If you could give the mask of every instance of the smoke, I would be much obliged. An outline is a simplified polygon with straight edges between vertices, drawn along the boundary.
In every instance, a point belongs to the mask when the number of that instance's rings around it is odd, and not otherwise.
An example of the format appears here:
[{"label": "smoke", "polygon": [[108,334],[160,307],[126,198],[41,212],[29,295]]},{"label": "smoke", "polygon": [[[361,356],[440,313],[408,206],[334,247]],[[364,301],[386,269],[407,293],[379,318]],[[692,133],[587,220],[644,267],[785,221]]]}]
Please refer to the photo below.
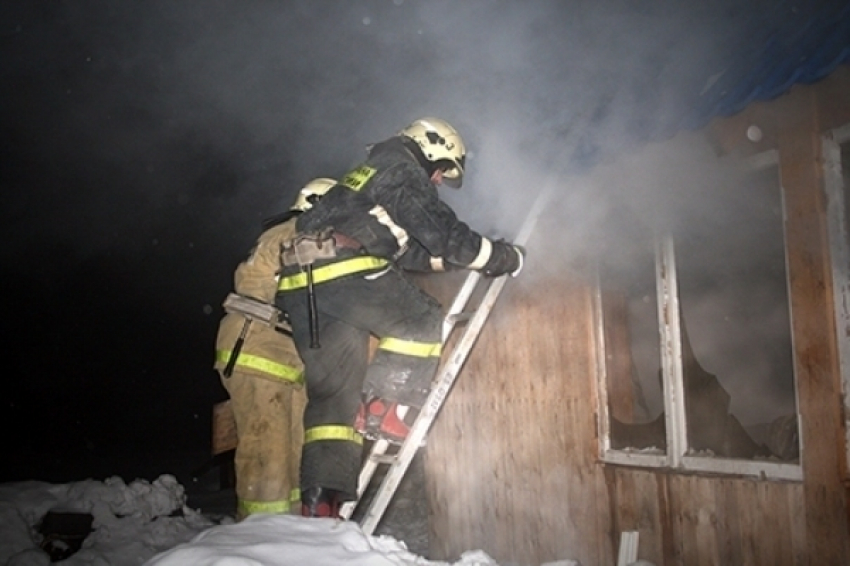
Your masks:
[{"label": "smoke", "polygon": [[[76,190],[64,203],[37,203],[43,222],[61,235],[72,234],[82,250],[114,246],[117,239],[87,229],[95,218],[86,214],[68,219],[66,202],[100,213],[110,209],[114,223],[139,229],[140,213],[158,217],[143,221],[149,232],[165,231],[187,206],[202,211],[210,226],[252,234],[258,218],[286,206],[299,186],[315,176],[337,176],[362,157],[366,144],[388,137],[417,116],[439,115],[458,127],[471,150],[467,187],[456,204],[477,228],[507,236],[540,187],[578,167],[586,167],[664,129],[667,114],[674,114],[698,76],[707,76],[719,42],[713,40],[724,9],[696,3],[674,9],[661,3],[532,1],[520,4],[494,0],[463,2],[408,0],[316,3],[301,1],[283,3],[212,1],[200,5],[160,2],[13,3],[5,8],[4,44],[12,56],[3,67],[4,93],[20,111],[8,127],[17,138],[11,151],[32,153],[38,161],[55,160],[55,175]],[[141,238],[137,245],[147,246],[153,238]]]},{"label": "smoke", "polygon": [[487,236],[515,239],[539,195],[551,194],[530,248],[528,278],[574,265],[574,261],[604,252],[622,258],[627,267],[640,252],[634,245],[651,227],[685,220],[696,213],[691,197],[711,191],[709,177],[679,161],[659,157],[649,165],[630,159],[646,140],[667,140],[681,125],[685,112],[726,68],[745,31],[744,2],[714,2],[506,0],[328,0],[174,2],[169,0],[88,1],[12,0],[0,6],[0,75],[4,241],[17,243],[2,250],[6,270],[26,270],[29,261],[65,270],[84,261],[137,269],[120,291],[131,297],[149,293],[158,320],[209,313],[229,287],[232,269],[252,244],[261,220],[289,206],[299,187],[316,176],[338,177],[364,157],[366,145],[387,138],[419,116],[441,116],[459,129],[470,151],[463,190],[440,189],[461,218]]},{"label": "smoke", "polygon": [[590,243],[575,251],[601,267],[601,284],[605,290],[625,293],[628,300],[636,378],[650,401],[650,419],[662,409],[662,393],[659,388],[660,358],[653,249],[656,236],[672,235],[676,258],[675,270],[683,323],[697,362],[731,394],[731,412],[745,424],[768,423],[780,416],[795,413],[789,306],[785,259],[781,187],[776,165],[755,171],[744,162],[721,157],[702,134],[683,132],[666,142],[649,144],[611,164],[599,166],[582,180],[604,202],[580,229],[591,236]]}]

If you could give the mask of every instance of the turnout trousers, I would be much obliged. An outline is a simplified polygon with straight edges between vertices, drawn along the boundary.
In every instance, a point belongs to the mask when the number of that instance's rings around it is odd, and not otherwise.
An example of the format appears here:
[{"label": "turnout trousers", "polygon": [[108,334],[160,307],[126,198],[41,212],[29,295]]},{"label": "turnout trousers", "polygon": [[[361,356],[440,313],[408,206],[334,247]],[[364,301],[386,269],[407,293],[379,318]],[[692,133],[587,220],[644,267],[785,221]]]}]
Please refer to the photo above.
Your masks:
[{"label": "turnout trousers", "polygon": [[239,365],[229,378],[222,378],[222,382],[229,394],[232,402],[238,437],[235,460],[237,507],[237,519],[256,513],[289,513],[293,503],[300,507],[299,476],[299,464],[302,447],[303,427],[302,415],[306,402],[306,392],[302,385],[282,380],[262,377],[239,370]]},{"label": "turnout trousers", "polygon": [[[438,302],[411,282],[398,270],[392,268],[378,274],[348,276],[315,284],[319,348],[311,348],[307,293],[303,288],[283,291],[278,294],[279,305],[289,314],[295,342],[305,366],[308,401],[304,416],[305,438],[301,462],[301,490],[318,487],[340,491],[344,500],[356,499],[357,478],[361,462],[363,438],[352,427],[362,397],[377,397],[421,409],[426,399],[439,363],[441,349],[442,309]],[[369,360],[370,338],[374,334],[378,339],[378,348]]]}]

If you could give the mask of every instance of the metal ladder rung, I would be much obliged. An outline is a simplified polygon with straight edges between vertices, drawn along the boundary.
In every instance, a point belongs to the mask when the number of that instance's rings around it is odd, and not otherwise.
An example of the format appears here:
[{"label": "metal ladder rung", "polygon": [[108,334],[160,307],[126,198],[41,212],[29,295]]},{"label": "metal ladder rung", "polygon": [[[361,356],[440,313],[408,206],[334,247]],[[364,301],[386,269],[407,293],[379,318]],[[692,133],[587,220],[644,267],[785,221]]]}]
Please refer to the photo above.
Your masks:
[{"label": "metal ladder rung", "polygon": [[461,316],[465,315],[464,310],[476,288],[481,278],[480,272],[474,271],[467,275],[461,288],[456,295],[448,309],[443,321],[442,340],[444,344],[447,340],[451,332]]},{"label": "metal ladder rung", "polygon": [[[387,462],[383,458],[390,444],[385,439],[374,442],[369,458],[364,463],[359,476],[357,500],[344,503],[339,516],[345,520],[350,517],[370,483],[379,462],[391,464],[387,472],[361,520],[361,526],[364,533],[369,534],[373,533],[414,456],[424,442],[429,430],[477,338],[505,283],[508,275],[486,280],[487,285],[475,311],[466,314],[464,309],[484,276],[478,271],[470,271],[443,319],[442,342],[445,345],[457,322],[468,322],[432,383],[432,389],[425,404],[413,424],[405,441]],[[557,186],[551,182],[538,194],[513,244],[524,246],[529,239],[538,218],[547,205]],[[589,122],[594,113],[589,111],[579,115],[576,124]],[[580,139],[577,135],[573,142],[564,148],[563,155],[567,155],[577,147]]]},{"label": "metal ladder rung", "polygon": [[445,318],[446,322],[451,323],[452,325],[456,324],[460,322],[465,322],[471,319],[474,315],[476,311],[469,311],[460,313],[456,314],[448,315]]},{"label": "metal ladder rung", "polygon": [[[428,399],[414,422],[406,439],[389,462],[389,467],[361,520],[361,527],[366,534],[373,533],[415,454],[424,442],[429,430],[493,307],[509,276],[505,275],[495,278],[486,278],[478,271],[470,271],[447,311],[443,321],[442,343],[445,345],[457,323],[461,321],[467,322],[458,341],[452,345],[451,353],[444,352],[444,362],[435,377]],[[358,481],[357,500],[344,503],[339,514],[341,518],[349,520],[371,482],[378,465],[390,444],[385,440],[378,440],[373,445],[369,457],[362,466]],[[527,239],[536,218],[552,190],[542,193],[535,202],[517,241],[521,244]],[[464,312],[465,307],[483,280],[484,286],[476,309],[470,312]]]},{"label": "metal ladder rung", "polygon": [[[379,439],[374,442],[368,456],[362,465],[358,479],[357,499],[343,504],[340,510],[340,517],[344,519],[350,519],[369,485],[379,465],[387,465],[391,467],[397,464],[401,448],[392,455],[385,455],[391,445],[387,440]],[[442,340],[444,345],[458,322],[471,320],[477,311],[467,312],[463,311],[478,285],[482,275],[476,271],[471,271],[467,276],[448,309],[443,321]],[[402,419],[407,412],[407,407],[399,407],[399,415]]]},{"label": "metal ladder rung", "polygon": [[[361,520],[361,527],[365,533],[372,535],[414,456],[427,436],[429,430],[479,334],[495,302],[505,283],[507,276],[486,280],[487,286],[475,315],[464,328],[459,339],[439,371],[427,400],[413,424],[405,441],[398,450],[392,463]],[[477,272],[472,272],[469,277],[478,281]],[[366,480],[367,485],[371,480],[371,473]],[[386,444],[379,451],[386,451]],[[361,472],[361,480],[365,476]]]},{"label": "metal ladder rung", "polygon": [[378,465],[385,464],[393,464],[397,459],[396,455],[378,454],[370,454],[369,459]]}]

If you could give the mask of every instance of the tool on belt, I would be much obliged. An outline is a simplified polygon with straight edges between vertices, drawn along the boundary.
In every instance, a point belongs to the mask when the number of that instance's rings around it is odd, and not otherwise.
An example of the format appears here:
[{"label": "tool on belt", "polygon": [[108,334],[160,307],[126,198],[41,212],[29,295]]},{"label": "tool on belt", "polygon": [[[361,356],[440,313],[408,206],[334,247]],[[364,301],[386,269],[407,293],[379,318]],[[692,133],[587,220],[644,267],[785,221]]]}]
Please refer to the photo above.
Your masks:
[{"label": "tool on belt", "polygon": [[277,331],[291,336],[291,331],[285,319],[285,315],[274,305],[235,293],[229,293],[222,305],[226,312],[243,316],[245,320],[239,335],[223,372],[224,377],[231,376],[237,360],[239,356],[250,326],[254,321],[259,322],[273,328]]},{"label": "tool on belt", "polygon": [[306,289],[310,339],[310,348],[315,349],[320,348],[318,324],[318,312],[314,287],[313,268],[315,261],[323,259],[331,259],[337,257],[337,240],[332,228],[318,233],[310,234],[301,234],[283,246],[281,255],[283,266],[298,265],[305,273],[307,281]]}]

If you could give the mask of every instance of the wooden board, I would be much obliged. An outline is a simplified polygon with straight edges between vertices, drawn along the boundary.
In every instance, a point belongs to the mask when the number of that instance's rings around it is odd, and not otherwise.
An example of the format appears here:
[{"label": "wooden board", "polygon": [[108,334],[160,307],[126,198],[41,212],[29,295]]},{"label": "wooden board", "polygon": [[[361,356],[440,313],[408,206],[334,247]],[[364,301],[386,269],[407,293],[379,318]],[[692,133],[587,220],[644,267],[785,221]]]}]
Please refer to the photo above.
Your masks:
[{"label": "wooden board", "polygon": [[234,417],[230,400],[214,404],[212,414],[212,435],[211,450],[213,456],[236,448],[237,444],[236,422]]},{"label": "wooden board", "polygon": [[593,374],[591,298],[588,286],[560,280],[530,292],[517,284],[507,286],[434,426],[428,440],[426,466],[431,517],[430,525],[431,557],[439,559],[454,559],[467,548],[480,548],[500,562],[538,564],[570,557],[587,564],[611,562],[614,555],[609,530],[599,531],[599,525],[608,525],[607,493],[603,479],[592,474],[596,463],[596,423],[594,413],[594,383],[586,377]]}]

